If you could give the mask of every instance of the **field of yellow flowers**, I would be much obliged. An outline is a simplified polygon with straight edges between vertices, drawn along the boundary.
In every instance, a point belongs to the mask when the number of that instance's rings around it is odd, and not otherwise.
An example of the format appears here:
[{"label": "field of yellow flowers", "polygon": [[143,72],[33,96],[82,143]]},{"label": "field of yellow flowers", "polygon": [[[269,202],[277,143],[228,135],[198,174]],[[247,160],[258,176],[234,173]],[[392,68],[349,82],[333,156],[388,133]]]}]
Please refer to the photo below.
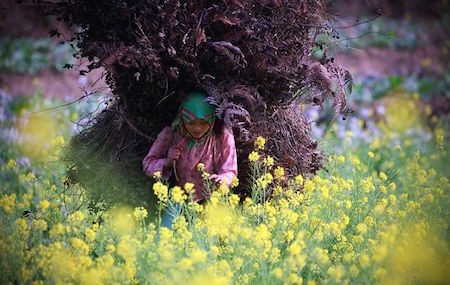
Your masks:
[{"label": "field of yellow flowers", "polygon": [[[404,92],[391,97],[384,111],[384,119],[373,122],[374,132],[361,119],[347,120],[347,124],[335,124],[324,132],[322,147],[328,155],[326,168],[313,177],[294,176],[289,180],[286,175],[288,170],[273,166],[274,159],[264,154],[264,138],[258,138],[250,158],[254,172],[251,197],[239,205],[239,198],[224,186],[213,189],[211,201],[205,207],[189,201],[192,184],[170,189],[159,180],[151,190],[159,197],[158,208],[181,212],[171,230],[160,226],[143,207],[117,206],[94,212],[88,209],[84,189],[67,188],[64,165],[58,160],[58,152],[74,131],[70,120],[77,121],[82,107],[59,108],[43,112],[36,111],[51,108],[56,103],[40,98],[32,101],[13,99],[4,94],[0,95],[0,221],[0,284],[354,284],[445,284],[450,278],[448,153],[447,144],[448,127],[441,118],[431,118],[433,128],[421,117],[428,112],[420,110],[415,95]],[[208,182],[208,173],[203,174]]]}]

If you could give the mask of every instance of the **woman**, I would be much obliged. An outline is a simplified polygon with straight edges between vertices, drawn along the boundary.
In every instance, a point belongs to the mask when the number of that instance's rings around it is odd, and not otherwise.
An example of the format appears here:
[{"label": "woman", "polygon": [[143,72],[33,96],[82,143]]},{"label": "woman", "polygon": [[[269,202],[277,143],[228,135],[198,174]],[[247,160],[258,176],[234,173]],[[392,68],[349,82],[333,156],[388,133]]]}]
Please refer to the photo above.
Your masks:
[{"label": "woman", "polygon": [[211,174],[210,178],[218,183],[226,183],[228,186],[237,175],[237,158],[234,138],[231,130],[225,126],[216,124],[214,108],[206,99],[206,95],[202,92],[193,92],[188,94],[180,107],[177,115],[171,126],[167,126],[160,132],[143,161],[143,168],[147,175],[152,176],[155,172],[160,171],[163,179],[183,187],[187,181],[194,184],[193,201],[201,202],[209,198],[210,193],[206,192],[203,183],[202,173],[197,168],[198,163],[204,163],[205,171]]}]

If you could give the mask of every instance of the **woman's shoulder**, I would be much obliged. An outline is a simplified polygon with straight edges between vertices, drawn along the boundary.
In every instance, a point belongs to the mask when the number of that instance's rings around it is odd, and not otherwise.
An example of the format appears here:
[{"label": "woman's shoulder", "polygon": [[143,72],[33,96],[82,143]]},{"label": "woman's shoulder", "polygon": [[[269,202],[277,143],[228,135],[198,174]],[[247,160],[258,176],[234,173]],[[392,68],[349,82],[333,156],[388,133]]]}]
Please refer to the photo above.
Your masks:
[{"label": "woman's shoulder", "polygon": [[172,136],[173,132],[172,128],[169,126],[164,127],[160,132],[159,131],[158,137],[167,137]]},{"label": "woman's shoulder", "polygon": [[173,131],[172,127],[170,126],[166,126],[162,129],[161,133],[162,132],[172,133]]},{"label": "woman's shoulder", "polygon": [[217,138],[221,140],[227,140],[231,138],[234,138],[232,129],[224,125],[223,125],[217,130],[216,134]]}]

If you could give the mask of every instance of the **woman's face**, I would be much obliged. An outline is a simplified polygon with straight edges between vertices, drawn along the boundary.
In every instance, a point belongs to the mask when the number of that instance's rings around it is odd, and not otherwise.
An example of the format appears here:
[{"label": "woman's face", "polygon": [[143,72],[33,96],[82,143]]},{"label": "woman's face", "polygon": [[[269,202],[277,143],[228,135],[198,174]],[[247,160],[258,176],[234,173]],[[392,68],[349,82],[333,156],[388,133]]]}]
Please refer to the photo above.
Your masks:
[{"label": "woman's face", "polygon": [[203,137],[208,131],[210,127],[210,125],[207,121],[200,119],[196,119],[188,122],[184,122],[184,124],[185,128],[190,135],[196,139],[199,139]]}]

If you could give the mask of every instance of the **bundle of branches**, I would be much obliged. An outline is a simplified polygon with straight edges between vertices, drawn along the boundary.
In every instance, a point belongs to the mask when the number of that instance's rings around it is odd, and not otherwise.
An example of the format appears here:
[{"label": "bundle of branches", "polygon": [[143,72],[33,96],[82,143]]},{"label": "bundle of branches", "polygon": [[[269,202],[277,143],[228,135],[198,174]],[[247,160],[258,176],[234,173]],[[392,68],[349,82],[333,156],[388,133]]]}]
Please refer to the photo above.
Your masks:
[{"label": "bundle of branches", "polygon": [[[38,1],[50,15],[55,15],[68,25],[78,27],[73,40],[79,49],[78,56],[88,58],[92,63],[88,69],[104,66],[108,72],[107,81],[112,90],[110,105],[72,140],[67,157],[70,163],[73,181],[84,184],[96,198],[105,199],[108,193],[123,193],[129,202],[134,194],[142,204],[142,197],[148,197],[149,189],[147,181],[141,170],[141,161],[160,130],[172,122],[183,94],[193,90],[204,90],[216,106],[217,116],[234,130],[238,151],[241,191],[245,191],[248,165],[245,161],[256,136],[267,137],[268,153],[295,172],[312,174],[322,167],[322,156],[310,134],[310,126],[298,108],[298,104],[320,104],[329,96],[333,98],[335,113],[345,110],[345,98],[352,83],[351,75],[325,55],[314,61],[310,55],[317,35],[329,29],[325,1],[309,0],[198,1],[106,0],[61,0],[52,2]],[[107,199],[114,200],[115,194]]]}]

